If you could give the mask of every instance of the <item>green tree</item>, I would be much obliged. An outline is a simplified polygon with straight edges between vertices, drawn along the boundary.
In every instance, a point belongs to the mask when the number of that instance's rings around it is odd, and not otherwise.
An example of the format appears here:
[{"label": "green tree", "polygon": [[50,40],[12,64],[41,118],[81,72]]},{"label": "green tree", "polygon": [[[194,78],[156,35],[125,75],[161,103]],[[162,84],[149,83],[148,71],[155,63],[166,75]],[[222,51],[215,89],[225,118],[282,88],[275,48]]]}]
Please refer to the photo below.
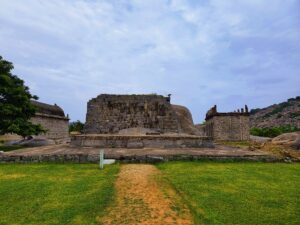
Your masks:
[{"label": "green tree", "polygon": [[84,125],[81,121],[77,120],[78,121],[72,122],[69,124],[69,132],[71,132],[76,131],[81,133],[83,130]]},{"label": "green tree", "polygon": [[5,60],[0,56],[0,135],[8,133],[14,133],[20,135],[24,138],[30,135],[37,135],[46,131],[40,125],[36,125],[30,122],[30,118],[35,115],[35,107],[31,103],[30,99],[38,99],[38,97],[31,94],[28,87],[24,85],[24,81],[19,78],[11,73],[14,67],[12,63]]}]

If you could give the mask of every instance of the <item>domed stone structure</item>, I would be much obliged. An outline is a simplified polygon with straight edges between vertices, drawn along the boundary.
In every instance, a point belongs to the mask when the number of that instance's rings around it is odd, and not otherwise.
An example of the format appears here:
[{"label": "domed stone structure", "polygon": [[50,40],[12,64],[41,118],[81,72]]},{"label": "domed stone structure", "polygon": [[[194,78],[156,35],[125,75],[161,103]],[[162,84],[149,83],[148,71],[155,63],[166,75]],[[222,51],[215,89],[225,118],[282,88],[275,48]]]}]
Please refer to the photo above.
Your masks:
[{"label": "domed stone structure", "polygon": [[51,105],[44,103],[32,100],[31,102],[36,108],[36,112],[42,114],[51,115],[56,116],[65,117],[64,110],[63,112],[62,108],[55,104],[53,105]]},{"label": "domed stone structure", "polygon": [[65,142],[69,137],[68,128],[68,124],[69,118],[65,114],[62,108],[55,104],[53,105],[31,100],[32,104],[36,107],[36,111],[35,116],[31,118],[31,122],[35,124],[39,124],[48,131],[44,134],[43,134],[39,136],[54,140],[57,142]]},{"label": "domed stone structure", "polygon": [[181,133],[183,133],[195,135],[199,135],[200,133],[195,127],[193,122],[192,115],[189,109],[186,107],[179,105],[172,105],[172,107],[176,114],[178,119],[179,124],[181,128]]}]

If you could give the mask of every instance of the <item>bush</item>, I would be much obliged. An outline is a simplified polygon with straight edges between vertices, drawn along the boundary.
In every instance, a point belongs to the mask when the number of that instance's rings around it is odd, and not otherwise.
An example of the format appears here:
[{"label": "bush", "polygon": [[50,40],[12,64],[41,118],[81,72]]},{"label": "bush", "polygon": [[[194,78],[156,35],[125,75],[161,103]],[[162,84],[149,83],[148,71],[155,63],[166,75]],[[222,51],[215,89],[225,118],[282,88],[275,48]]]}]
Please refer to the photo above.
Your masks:
[{"label": "bush", "polygon": [[69,132],[77,131],[78,132],[82,133],[84,125],[81,121],[77,120],[78,121],[72,122],[69,124]]},{"label": "bush", "polygon": [[250,134],[256,136],[266,137],[270,137],[272,138],[277,136],[283,133],[293,132],[298,131],[300,131],[300,128],[299,128],[289,125],[285,126],[276,127],[266,128],[251,128],[250,130]]}]

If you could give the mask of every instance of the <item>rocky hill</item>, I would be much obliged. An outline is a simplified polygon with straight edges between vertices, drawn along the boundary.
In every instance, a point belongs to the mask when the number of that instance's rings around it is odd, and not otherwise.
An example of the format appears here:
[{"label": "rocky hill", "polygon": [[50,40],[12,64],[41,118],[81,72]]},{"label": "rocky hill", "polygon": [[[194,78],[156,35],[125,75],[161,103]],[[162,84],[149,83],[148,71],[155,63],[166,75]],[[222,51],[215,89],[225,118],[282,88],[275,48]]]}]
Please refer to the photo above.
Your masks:
[{"label": "rocky hill", "polygon": [[290,125],[295,127],[300,128],[300,96],[295,97],[297,98],[291,98],[284,102],[277,104],[272,105],[265,108],[259,109],[261,108],[253,109],[250,112],[250,121],[251,127],[260,127],[258,128],[272,127]]}]

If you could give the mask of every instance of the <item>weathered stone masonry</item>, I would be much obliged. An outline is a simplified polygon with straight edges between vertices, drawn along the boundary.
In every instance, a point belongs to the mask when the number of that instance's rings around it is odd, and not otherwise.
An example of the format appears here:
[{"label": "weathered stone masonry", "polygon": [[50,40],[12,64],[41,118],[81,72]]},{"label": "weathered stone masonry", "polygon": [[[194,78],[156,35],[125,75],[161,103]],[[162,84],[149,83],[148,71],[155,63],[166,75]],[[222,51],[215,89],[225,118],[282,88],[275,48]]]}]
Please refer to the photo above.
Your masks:
[{"label": "weathered stone masonry", "polygon": [[166,97],[159,95],[112,95],[102,94],[95,98],[91,99],[88,103],[86,121],[84,129],[84,133],[91,134],[113,134],[125,129],[136,127],[140,127],[152,129],[163,133],[166,132],[172,132],[177,133],[181,131],[181,127],[175,112],[170,103],[170,97]]},{"label": "weathered stone masonry", "polygon": [[214,147],[211,138],[202,137],[198,136],[198,130],[194,127],[192,117],[189,111],[186,107],[175,105],[171,105],[170,100],[170,96],[166,97],[154,94],[148,95],[112,95],[102,94],[88,102],[86,121],[83,135],[72,136],[70,145],[79,146],[110,148],[187,148]]},{"label": "weathered stone masonry", "polygon": [[31,121],[35,124],[40,124],[43,128],[47,130],[46,134],[41,135],[41,136],[45,136],[47,138],[55,140],[64,140],[68,138],[69,138],[68,128],[68,124],[69,118],[65,116],[64,112],[59,106],[55,105],[51,105],[35,101],[32,101],[32,103],[36,108],[36,112],[35,116],[31,118]]},{"label": "weathered stone masonry", "polygon": [[77,135],[72,137],[71,145],[76,146],[96,147],[105,148],[130,148],[134,149],[145,148],[191,148],[207,147],[208,148],[213,147],[213,145],[210,138],[206,137],[202,137],[190,135],[136,135],[115,135],[111,134],[109,135],[105,134],[99,135]]},{"label": "weathered stone masonry", "polygon": [[249,128],[250,130],[248,106],[245,106],[245,109],[238,110],[234,112],[224,113],[217,112],[217,107],[215,106],[209,110],[206,115],[206,121],[204,130],[206,135],[213,138],[215,140],[227,140],[232,141],[249,140],[250,137]]}]

